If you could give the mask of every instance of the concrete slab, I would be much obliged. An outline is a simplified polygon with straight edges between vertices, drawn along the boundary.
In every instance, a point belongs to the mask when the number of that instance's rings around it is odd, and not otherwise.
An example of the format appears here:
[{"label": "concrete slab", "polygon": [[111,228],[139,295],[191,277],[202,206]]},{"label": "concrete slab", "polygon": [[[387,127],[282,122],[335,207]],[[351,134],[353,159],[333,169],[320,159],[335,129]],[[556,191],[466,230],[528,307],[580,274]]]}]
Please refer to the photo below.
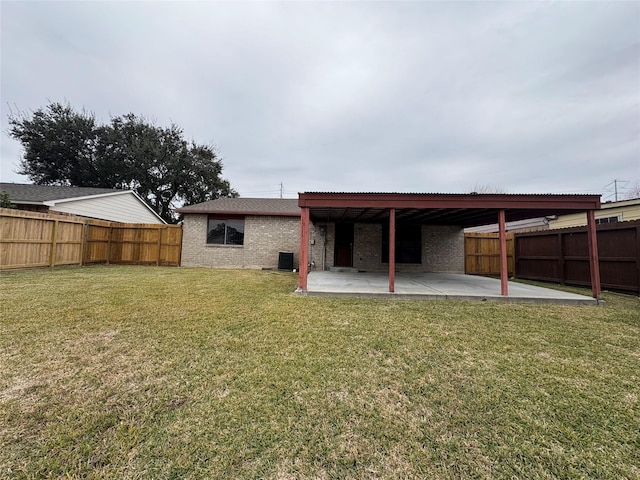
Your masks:
[{"label": "concrete slab", "polygon": [[307,287],[307,295],[356,296],[391,298],[417,298],[437,300],[451,299],[512,302],[578,304],[597,305],[598,301],[591,297],[515,282],[509,282],[509,296],[503,297],[500,293],[500,280],[492,278],[460,274],[438,273],[396,273],[395,282],[395,293],[388,292],[388,275],[384,273],[344,272],[313,271],[308,274]]}]

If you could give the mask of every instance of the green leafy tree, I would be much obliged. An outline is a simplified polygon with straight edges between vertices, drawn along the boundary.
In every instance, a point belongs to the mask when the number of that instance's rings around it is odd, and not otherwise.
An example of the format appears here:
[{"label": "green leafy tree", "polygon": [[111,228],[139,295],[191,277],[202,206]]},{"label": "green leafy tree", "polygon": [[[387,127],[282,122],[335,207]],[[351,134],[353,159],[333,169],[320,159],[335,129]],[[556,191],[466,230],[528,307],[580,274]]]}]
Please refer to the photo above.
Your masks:
[{"label": "green leafy tree", "polygon": [[9,118],[9,134],[21,142],[24,152],[19,173],[27,175],[34,183],[48,185],[101,186],[95,164],[95,146],[97,139],[96,123],[93,115],[86,112],[75,112],[70,106],[52,103],[45,109],[36,110],[30,117],[23,114],[16,116],[11,114]]},{"label": "green leafy tree", "polygon": [[129,189],[136,191],[162,218],[170,222],[177,221],[174,208],[185,203],[190,204],[227,196],[239,196],[222,176],[223,165],[212,147],[185,140],[183,130],[175,125],[164,128],[151,124],[142,117],[130,114],[112,118],[109,124],[99,125],[93,115],[84,111],[78,112],[68,105],[51,103],[44,109],[39,109],[31,115],[9,115],[9,134],[21,142],[24,150],[19,173],[27,175],[35,184],[82,186]]},{"label": "green leafy tree", "polygon": [[5,191],[1,191],[0,194],[0,208],[13,208],[13,206],[10,200],[9,194]]}]

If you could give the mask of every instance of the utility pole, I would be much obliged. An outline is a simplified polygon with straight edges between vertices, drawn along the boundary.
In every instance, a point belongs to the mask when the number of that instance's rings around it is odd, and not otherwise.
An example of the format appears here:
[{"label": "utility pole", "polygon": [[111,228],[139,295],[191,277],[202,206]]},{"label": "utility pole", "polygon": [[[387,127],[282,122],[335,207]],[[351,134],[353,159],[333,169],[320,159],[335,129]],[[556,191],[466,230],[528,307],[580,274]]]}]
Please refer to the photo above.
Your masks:
[{"label": "utility pole", "polygon": [[613,181],[606,185],[603,189],[605,189],[605,190],[612,185],[613,185],[614,189],[614,196],[616,203],[618,200],[618,184],[620,183],[625,185],[629,183],[629,181],[621,180],[614,179]]},{"label": "utility pole", "polygon": [[283,184],[281,181],[280,186],[280,197],[282,200],[283,196]]}]

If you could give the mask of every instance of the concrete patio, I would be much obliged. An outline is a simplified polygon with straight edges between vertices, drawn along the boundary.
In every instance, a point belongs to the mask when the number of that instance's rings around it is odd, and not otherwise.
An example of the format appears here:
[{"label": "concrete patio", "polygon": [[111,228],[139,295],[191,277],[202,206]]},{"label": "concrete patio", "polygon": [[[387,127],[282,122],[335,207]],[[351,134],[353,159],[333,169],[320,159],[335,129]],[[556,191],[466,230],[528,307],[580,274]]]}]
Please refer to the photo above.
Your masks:
[{"label": "concrete patio", "polygon": [[509,294],[506,298],[500,294],[501,289],[500,280],[492,278],[460,274],[438,273],[395,273],[395,293],[388,292],[389,282],[388,274],[383,273],[312,271],[307,276],[307,295],[314,295],[425,299],[442,300],[449,299],[512,302],[547,303],[597,305],[598,301],[591,297],[515,282],[508,282]]}]

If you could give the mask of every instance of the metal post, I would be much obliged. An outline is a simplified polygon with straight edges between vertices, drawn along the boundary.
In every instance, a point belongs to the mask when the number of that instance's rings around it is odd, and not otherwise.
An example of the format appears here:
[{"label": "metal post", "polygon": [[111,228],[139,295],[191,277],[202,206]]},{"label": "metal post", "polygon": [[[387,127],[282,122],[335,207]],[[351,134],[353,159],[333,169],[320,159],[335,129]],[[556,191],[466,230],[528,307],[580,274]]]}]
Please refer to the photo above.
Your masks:
[{"label": "metal post", "polygon": [[298,291],[305,292],[307,291],[308,259],[309,259],[309,234],[310,212],[308,207],[301,207],[300,245],[299,262],[299,268]]},{"label": "metal post", "polygon": [[598,253],[597,242],[597,233],[595,221],[595,211],[590,209],[587,213],[588,245],[589,251],[590,272],[592,291],[592,296],[597,299],[601,299],[601,290]]},{"label": "metal post", "polygon": [[395,214],[396,213],[394,208],[390,208],[389,211],[389,292],[393,293],[395,290],[395,219],[396,221]]},{"label": "metal post", "polygon": [[501,295],[508,296],[508,273],[507,256],[506,235],[505,214],[505,210],[501,209],[499,212],[499,232],[500,254],[500,268],[501,290]]}]

